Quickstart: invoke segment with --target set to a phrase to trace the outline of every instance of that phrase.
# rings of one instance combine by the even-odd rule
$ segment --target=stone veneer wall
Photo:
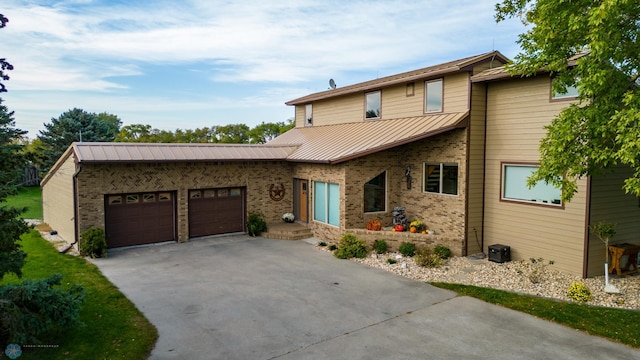
[[[78,176],[79,212],[79,228],[80,232],[93,227],[105,228],[104,211],[104,194],[111,194],[153,191],[175,191],[176,195],[178,240],[183,242],[188,240],[188,190],[223,187],[246,187],[246,198],[247,212],[258,211],[265,215],[267,222],[281,221],[282,214],[292,211],[292,168],[287,162],[192,162],[188,163],[117,164],[84,164]],[[270,198],[269,191],[272,184],[285,187],[285,197],[280,201],[275,201]]]

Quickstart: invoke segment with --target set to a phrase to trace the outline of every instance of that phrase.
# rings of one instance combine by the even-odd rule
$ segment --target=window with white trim
[[[424,163],[424,181],[423,188],[425,192],[453,195],[458,195],[458,164],[454,163]]]
[[[425,81],[425,113],[438,112],[443,112],[443,79],[436,79],[436,80]]]
[[[319,222],[337,226],[339,226],[340,210],[339,201],[340,203],[340,192],[338,184],[324,182],[314,181],[314,194],[313,198],[314,202],[314,220]]]
[[[382,212],[386,211],[386,191],[387,193],[386,182],[387,172],[385,171],[364,184],[364,213],[373,212]]]
[[[305,107],[305,125],[312,125],[313,123],[313,117],[312,104],[306,104]]]
[[[381,91],[377,91],[365,94],[365,119],[377,119],[381,117]]]
[[[562,194],[561,189],[557,188],[551,184],[547,184],[543,181],[538,183],[530,189],[527,184],[527,180],[539,167],[535,165],[523,164],[502,164],[502,179],[501,200],[529,203],[541,205],[562,206],[561,197]]]

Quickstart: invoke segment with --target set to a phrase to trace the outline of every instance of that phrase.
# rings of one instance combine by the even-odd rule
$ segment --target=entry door
[[[308,222],[308,180],[302,179],[294,179],[294,214],[297,220],[304,222]]]

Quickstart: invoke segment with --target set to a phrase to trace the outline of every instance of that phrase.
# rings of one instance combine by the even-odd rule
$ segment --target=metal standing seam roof
[[[467,67],[482,61],[489,59],[497,60],[501,64],[508,62],[510,60],[496,50],[488,53],[473,56],[444,63],[420,69],[389,76],[369,81],[316,93],[308,95],[286,102],[285,105],[297,105],[348,94],[356,93],[380,88],[402,83],[455,72],[463,70]]]
[[[72,146],[78,163],[144,162],[215,161],[261,161],[286,160],[288,156],[298,147],[294,145],[276,146],[271,145],[225,144],[141,143],[103,143],[88,142],[84,143],[73,143]]]
[[[497,80],[505,79],[510,78],[520,78],[525,76],[518,74],[512,74],[508,71],[506,66],[502,66],[485,70],[471,77],[471,82],[479,82]],[[567,66],[570,67],[576,66],[579,59],[583,57],[588,55],[588,52],[581,52],[569,58],[567,62]],[[538,71],[538,74],[546,73],[548,71],[543,68]]]
[[[268,143],[274,145],[299,145],[299,147],[286,158],[290,161],[301,162],[338,163],[415,141],[451,130],[462,126],[464,121],[468,117],[468,112],[460,112],[395,119],[366,121],[352,123],[321,126],[297,127],[283,134]]]

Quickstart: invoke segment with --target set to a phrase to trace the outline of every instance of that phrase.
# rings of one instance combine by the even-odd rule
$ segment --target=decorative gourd
[[[411,233],[415,233],[417,232],[417,228],[415,226],[411,226],[413,227],[410,227],[410,231]]]
[[[401,224],[396,224],[394,228],[396,232],[403,232],[404,230],[404,226]]]

